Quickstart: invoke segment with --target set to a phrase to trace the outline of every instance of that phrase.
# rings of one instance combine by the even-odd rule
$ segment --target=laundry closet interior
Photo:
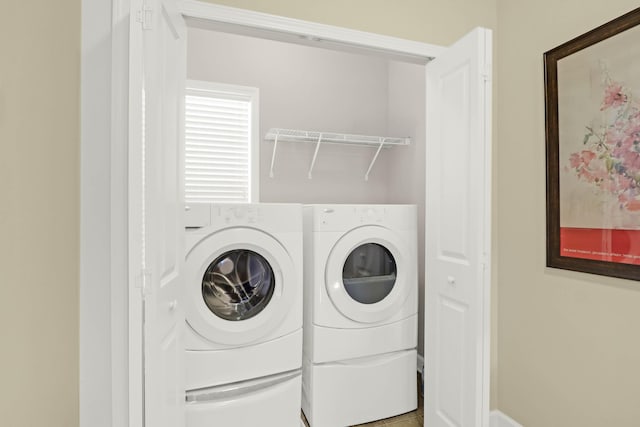
[[[143,58],[141,99],[133,95],[130,102],[142,102],[141,175],[131,168],[130,186],[141,189],[144,203],[131,205],[133,228],[142,214],[142,246],[133,241],[133,254],[140,248],[148,290],[143,297],[145,415],[155,423],[181,419],[180,398],[186,398],[186,427],[208,426],[213,418],[248,427],[269,420],[278,425],[298,425],[300,405],[311,427],[354,425],[407,413],[417,408],[416,377],[424,361],[425,419],[432,423],[474,424],[488,415],[488,311],[490,199],[490,119],[490,32],[478,28],[449,48],[190,1],[182,1],[180,13],[171,9],[172,0],[161,0],[159,13],[141,11]],[[188,115],[196,92],[218,92],[218,99],[252,96],[250,155],[250,198],[234,200],[235,165],[243,155],[223,137],[220,152],[197,138],[220,133]],[[226,183],[212,190],[197,186],[209,179],[207,165],[218,164]],[[134,114],[128,127],[134,136],[138,130]],[[203,126],[190,135],[192,121]],[[135,61],[130,69],[135,89]],[[186,99],[186,119],[179,105]],[[185,181],[185,195],[176,184]],[[186,149],[179,141],[186,134]]]
[[[258,141],[259,165],[258,194],[251,202],[270,203],[377,205],[402,204],[418,205],[417,248],[424,248],[423,214],[425,186],[425,58],[392,58],[390,53],[369,51],[351,46],[342,46],[319,39],[292,35],[272,37],[242,34],[247,30],[199,20],[187,20],[187,80],[257,88],[259,95],[259,130]],[[425,257],[422,249],[414,257],[421,260]],[[335,142],[335,138],[345,138],[345,142]],[[425,269],[421,261],[416,271]],[[333,138],[326,142],[322,136]]]

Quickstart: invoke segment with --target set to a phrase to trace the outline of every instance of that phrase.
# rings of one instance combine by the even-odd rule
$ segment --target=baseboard
[[[497,410],[495,410],[490,412],[490,427],[523,427],[523,426],[505,414]]]

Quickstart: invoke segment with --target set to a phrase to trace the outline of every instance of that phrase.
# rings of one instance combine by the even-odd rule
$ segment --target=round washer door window
[[[344,264],[342,275],[344,286],[348,295],[356,301],[363,304],[373,304],[382,301],[393,290],[397,276],[397,269],[395,259],[388,249],[378,243],[365,243],[355,248],[348,256]]]
[[[185,264],[186,321],[193,330],[207,340],[224,346],[254,343],[281,327],[286,327],[283,323],[294,307],[301,294],[298,284],[302,282],[301,275],[286,247],[275,237],[260,230],[244,227],[230,227],[203,237],[186,255]]]
[[[202,281],[202,296],[206,305],[210,311],[220,318],[231,321],[239,321],[252,318],[262,311],[269,303],[274,293],[275,283],[274,272],[266,259],[256,252],[246,249],[235,249],[226,252],[214,259],[205,271]]]

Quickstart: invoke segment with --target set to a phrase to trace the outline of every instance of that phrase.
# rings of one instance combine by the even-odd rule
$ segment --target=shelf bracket
[[[274,166],[278,141],[278,134],[276,134],[274,140],[274,145],[272,155],[270,168],[269,177],[272,178],[274,177]]]
[[[369,178],[369,174],[373,166],[377,159],[380,152],[383,147],[385,142],[385,138],[381,137],[379,140],[379,145],[377,150],[366,172],[364,178],[367,182]]]
[[[318,134],[318,139],[316,143],[316,146],[312,160],[308,173],[308,179],[312,179],[312,171],[314,167],[319,149],[322,141],[322,133]]]

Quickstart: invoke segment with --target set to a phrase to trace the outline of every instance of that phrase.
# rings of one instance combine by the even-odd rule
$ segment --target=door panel
[[[490,248],[490,148],[489,124],[490,84],[489,80],[491,35],[488,30],[476,29],[427,65],[427,153],[425,270],[425,426],[484,426],[488,421],[488,296],[490,284],[488,260]]]
[[[442,397],[439,399],[438,416],[447,419],[450,425],[462,425],[453,421],[463,419],[463,403],[461,391],[464,386],[463,371],[463,357],[465,350],[464,328],[467,311],[467,307],[449,298],[441,297],[438,303],[438,319],[443,330],[451,332],[438,335],[438,344],[439,376],[437,395]]]
[[[439,258],[469,264],[468,236],[470,215],[473,213],[469,211],[470,184],[469,180],[471,144],[478,142],[469,137],[469,83],[469,62],[464,61],[447,74],[442,76],[438,89],[444,95],[440,104],[441,114],[441,128],[447,141],[439,147],[439,157],[435,159],[441,168],[442,176],[438,190],[439,197],[438,216],[441,223],[437,231],[437,253]]]
[[[131,156],[130,171],[131,215],[141,219],[132,223],[141,228],[132,232],[140,237],[140,243],[134,242],[132,249],[140,254],[129,258],[140,263],[143,298],[143,313],[144,425],[150,427],[184,427],[184,355],[183,332],[185,321],[180,292],[184,261],[183,232],[183,114],[186,55],[185,37],[186,27],[172,0],[148,0],[131,2],[131,28],[130,38],[132,70],[143,71],[130,74],[131,108],[140,108],[141,114],[130,113]]]

